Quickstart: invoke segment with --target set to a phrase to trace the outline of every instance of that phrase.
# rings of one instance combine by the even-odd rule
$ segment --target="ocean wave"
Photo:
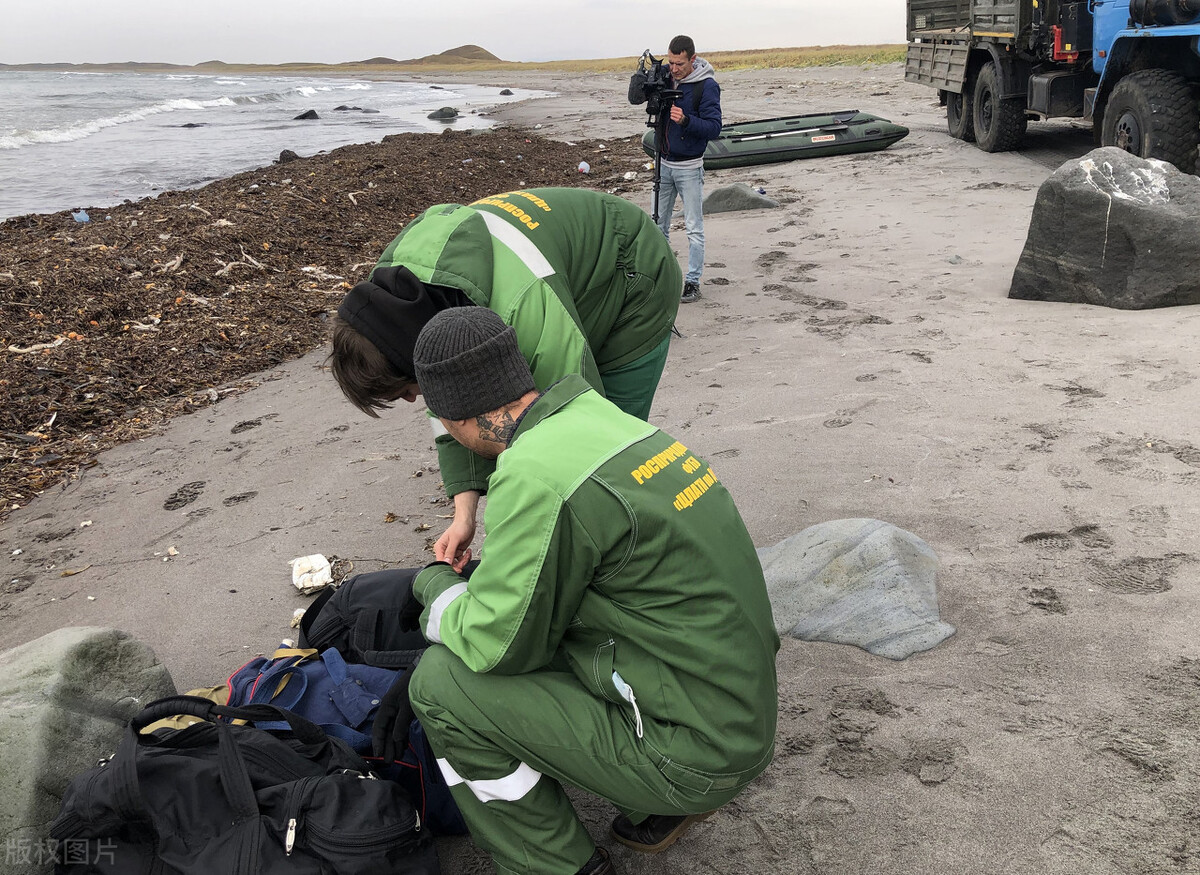
[[[129,110],[110,116],[78,121],[58,127],[14,131],[6,135],[0,135],[0,150],[11,150],[31,146],[71,142],[83,139],[119,125],[141,122],[156,115],[178,111],[195,112],[228,107],[280,102],[297,95],[312,97],[319,92],[333,90],[329,88],[310,89],[307,85],[281,92],[275,91],[201,99],[177,98]]]

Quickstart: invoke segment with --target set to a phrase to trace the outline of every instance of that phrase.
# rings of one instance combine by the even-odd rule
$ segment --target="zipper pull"
[[[297,828],[297,818],[289,818],[285,840],[285,852],[287,856],[290,856],[294,847]]]

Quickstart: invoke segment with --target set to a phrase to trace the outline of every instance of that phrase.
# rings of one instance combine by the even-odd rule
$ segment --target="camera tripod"
[[[656,224],[659,222],[659,203],[660,197],[662,153],[667,127],[670,121],[670,111],[676,99],[682,96],[682,92],[675,90],[663,90],[658,96],[658,101],[651,101],[651,105],[658,103],[654,109],[648,108],[648,116],[647,125],[654,129],[654,152],[653,161],[654,165],[653,186],[652,217]]]

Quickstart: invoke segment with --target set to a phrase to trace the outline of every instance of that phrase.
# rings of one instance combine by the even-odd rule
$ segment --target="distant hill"
[[[475,45],[466,45],[447,50],[440,53],[402,61],[383,57],[379,57],[357,62],[357,65],[417,65],[467,63],[483,61],[503,63],[500,58],[479,46]]]
[[[193,69],[202,70],[260,70],[266,73],[272,69],[289,70],[375,66],[421,66],[436,65],[440,66],[484,62],[507,63],[478,45],[464,45],[440,53],[403,61],[385,57],[377,57],[366,60],[333,64],[314,62],[290,62],[278,64],[234,64],[214,59],[191,66],[156,62],[125,62],[76,64],[66,63],[35,63],[15,65],[0,64],[0,70],[60,71],[71,70],[102,71],[132,71],[149,72],[169,70],[173,71]]]

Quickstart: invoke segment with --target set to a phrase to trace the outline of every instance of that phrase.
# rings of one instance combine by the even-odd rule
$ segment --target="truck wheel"
[[[1120,80],[1112,92],[1104,113],[1101,138],[1103,145],[1117,147],[1143,158],[1154,158],[1172,163],[1182,171],[1194,174],[1197,164],[1197,150],[1200,145],[1200,110],[1188,84],[1180,74],[1161,69],[1149,69],[1133,73]]]
[[[1000,99],[1002,93],[1000,75],[994,62],[988,62],[979,70],[974,89],[972,115],[976,144],[986,152],[999,152],[1013,150],[1019,146],[1027,127],[1027,118],[1024,111],[1024,101],[1019,98]]]
[[[972,83],[968,82],[964,86],[962,93],[946,92],[946,113],[948,130],[951,137],[968,142],[974,142],[975,136],[972,115],[972,104],[970,94],[970,87]]]

